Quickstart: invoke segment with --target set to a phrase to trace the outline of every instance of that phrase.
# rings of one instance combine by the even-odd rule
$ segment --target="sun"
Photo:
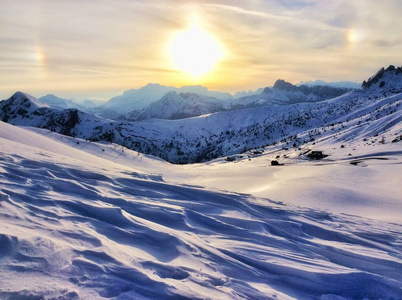
[[[222,57],[222,51],[220,45],[212,35],[194,26],[187,30],[179,32],[172,41],[170,45],[170,52],[173,63],[178,70],[185,72],[195,77],[200,77],[212,70],[215,65]]]

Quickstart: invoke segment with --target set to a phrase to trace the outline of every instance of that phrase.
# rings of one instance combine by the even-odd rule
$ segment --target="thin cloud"
[[[270,85],[279,77],[296,82],[303,80],[324,79],[328,81],[351,80],[363,80],[382,66],[392,63],[397,64],[402,61],[402,37],[397,29],[402,27],[401,9],[402,1],[393,0],[381,1],[358,0],[320,1],[294,0],[246,1],[201,0],[197,1],[179,0],[133,1],[126,0],[106,1],[55,1],[45,0],[39,1],[1,0],[0,5],[0,82],[6,87],[20,87],[51,86],[54,90],[71,88],[83,91],[85,82],[92,90],[121,87],[136,88],[149,82],[178,86],[189,83],[184,73],[174,69],[169,59],[168,46],[174,34],[189,27],[196,17],[202,29],[213,35],[220,43],[225,54],[222,61],[217,64],[213,73],[200,84],[206,83],[218,89],[230,88],[230,92]]]

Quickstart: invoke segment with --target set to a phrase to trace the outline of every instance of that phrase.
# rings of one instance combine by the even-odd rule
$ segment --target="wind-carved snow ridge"
[[[302,208],[242,194],[213,191],[194,186],[167,183],[159,176],[139,172],[131,167],[120,165],[73,148],[38,134],[0,122],[0,299],[11,299],[247,299],[396,299],[401,298],[402,274],[402,226],[358,217],[337,215],[317,210]]]

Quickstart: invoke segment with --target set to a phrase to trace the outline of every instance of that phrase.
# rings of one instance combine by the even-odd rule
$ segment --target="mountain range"
[[[60,133],[95,141],[113,142],[143,153],[154,155],[174,163],[189,163],[209,160],[219,157],[243,152],[256,147],[262,147],[285,141],[289,144],[302,144],[314,139],[336,126],[348,127],[357,125],[365,126],[371,122],[382,123],[377,120],[391,114],[395,116],[395,120],[379,127],[373,134],[383,134],[399,120],[402,84],[400,68],[391,67],[384,69],[364,83],[361,89],[349,91],[341,88],[296,86],[279,79],[272,88],[265,88],[262,94],[231,100],[221,100],[192,93],[182,93],[170,92],[133,117],[136,121],[106,119],[77,109],[57,109],[49,107],[50,101],[43,103],[31,96],[18,92],[9,99],[0,102],[0,119],[11,124],[44,128]]]
[[[191,86],[184,86],[179,88],[157,84],[149,84],[139,89],[126,90],[122,95],[114,97],[107,101],[93,100],[74,100],[64,99],[51,94],[39,98],[39,101],[47,103],[50,107],[60,109],[73,108],[105,118],[112,119],[123,119],[134,120],[141,115],[141,120],[147,115],[155,115],[155,117],[162,118],[162,114],[157,114],[145,112],[152,104],[159,101],[170,92],[175,92],[178,94],[197,94],[199,97],[198,106],[205,96],[205,102],[211,102],[211,98],[215,98],[216,105],[218,105],[220,110],[225,110],[233,108],[240,103],[254,102],[250,99],[242,101],[250,96],[257,96],[263,94],[264,89],[260,88],[254,91],[247,91],[238,92],[233,95],[227,93],[209,90],[205,87],[199,85]],[[334,83],[334,86],[344,90],[351,90],[354,83],[348,82],[341,82],[339,83]],[[202,111],[206,113],[211,113],[216,111],[216,107],[209,111],[207,111],[209,104],[207,103],[205,108],[198,109],[198,111]],[[188,112],[182,116],[197,116],[197,109],[192,112]],[[179,110],[171,114],[175,118],[182,113]],[[322,87],[332,85],[331,83],[322,82]],[[167,107],[168,110],[172,110],[172,107]],[[156,106],[161,107],[161,103]],[[181,104],[177,103],[178,107]]]

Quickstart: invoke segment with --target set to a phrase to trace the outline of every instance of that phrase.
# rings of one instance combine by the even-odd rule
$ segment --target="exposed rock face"
[[[292,84],[281,79],[278,79],[275,83],[273,87],[274,89],[278,89],[286,91],[296,91],[297,89],[297,87]]]
[[[396,67],[392,65],[390,65],[387,69],[381,68],[375,75],[371,77],[366,81],[365,80],[362,84],[362,88],[367,89],[380,82],[379,85],[380,89],[386,85],[387,81],[385,77],[402,74],[402,67]]]

